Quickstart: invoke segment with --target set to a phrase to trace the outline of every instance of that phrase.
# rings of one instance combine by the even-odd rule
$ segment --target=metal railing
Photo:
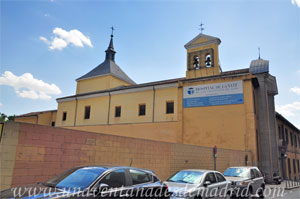
[[[300,187],[300,181],[290,180],[285,180],[284,182],[283,180],[284,187],[288,189],[299,187]]]

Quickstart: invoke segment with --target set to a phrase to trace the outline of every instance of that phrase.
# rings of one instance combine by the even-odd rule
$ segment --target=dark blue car
[[[161,180],[156,176],[154,172],[148,170],[129,167],[111,166],[81,166],[69,170],[48,181],[30,185],[8,189],[0,192],[0,198],[13,198],[36,199],[46,198],[49,199],[83,198],[160,198],[169,198],[167,186],[163,184]]]

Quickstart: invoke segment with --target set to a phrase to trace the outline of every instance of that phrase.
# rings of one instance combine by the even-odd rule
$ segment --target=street
[[[269,197],[265,197],[268,199],[277,199],[281,198],[282,199],[282,198],[289,199],[299,199],[300,197],[300,188],[296,188],[296,189],[289,190],[285,190],[283,196],[278,196],[280,197],[276,196],[274,198],[273,194],[270,194]]]

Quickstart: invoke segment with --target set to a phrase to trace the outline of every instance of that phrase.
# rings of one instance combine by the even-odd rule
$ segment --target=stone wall
[[[138,167],[153,170],[163,181],[173,173],[182,169],[191,168],[214,169],[212,148],[147,140],[110,135],[52,127],[30,124],[9,122],[5,124],[2,136],[0,152],[1,158],[1,183],[0,190],[14,186],[22,185],[46,180],[70,168],[81,165],[99,165],[104,164],[128,166]],[[222,172],[229,166],[245,164],[245,156],[247,153],[251,161],[251,154],[241,151],[218,149],[217,170]]]

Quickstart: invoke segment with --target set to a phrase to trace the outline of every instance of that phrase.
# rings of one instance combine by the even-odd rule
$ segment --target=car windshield
[[[66,188],[77,189],[81,190],[86,188],[90,186],[92,182],[94,182],[105,170],[104,168],[98,167],[84,167],[86,168],[82,168],[78,169],[67,176],[60,181],[56,184],[56,187],[61,188]]]
[[[249,172],[250,170],[246,168],[228,168],[224,173],[225,176],[232,177],[240,177],[249,178]]]
[[[186,183],[195,184],[199,184],[202,178],[203,174],[203,172],[197,171],[182,171],[178,172],[167,180],[167,181],[172,182]]]

